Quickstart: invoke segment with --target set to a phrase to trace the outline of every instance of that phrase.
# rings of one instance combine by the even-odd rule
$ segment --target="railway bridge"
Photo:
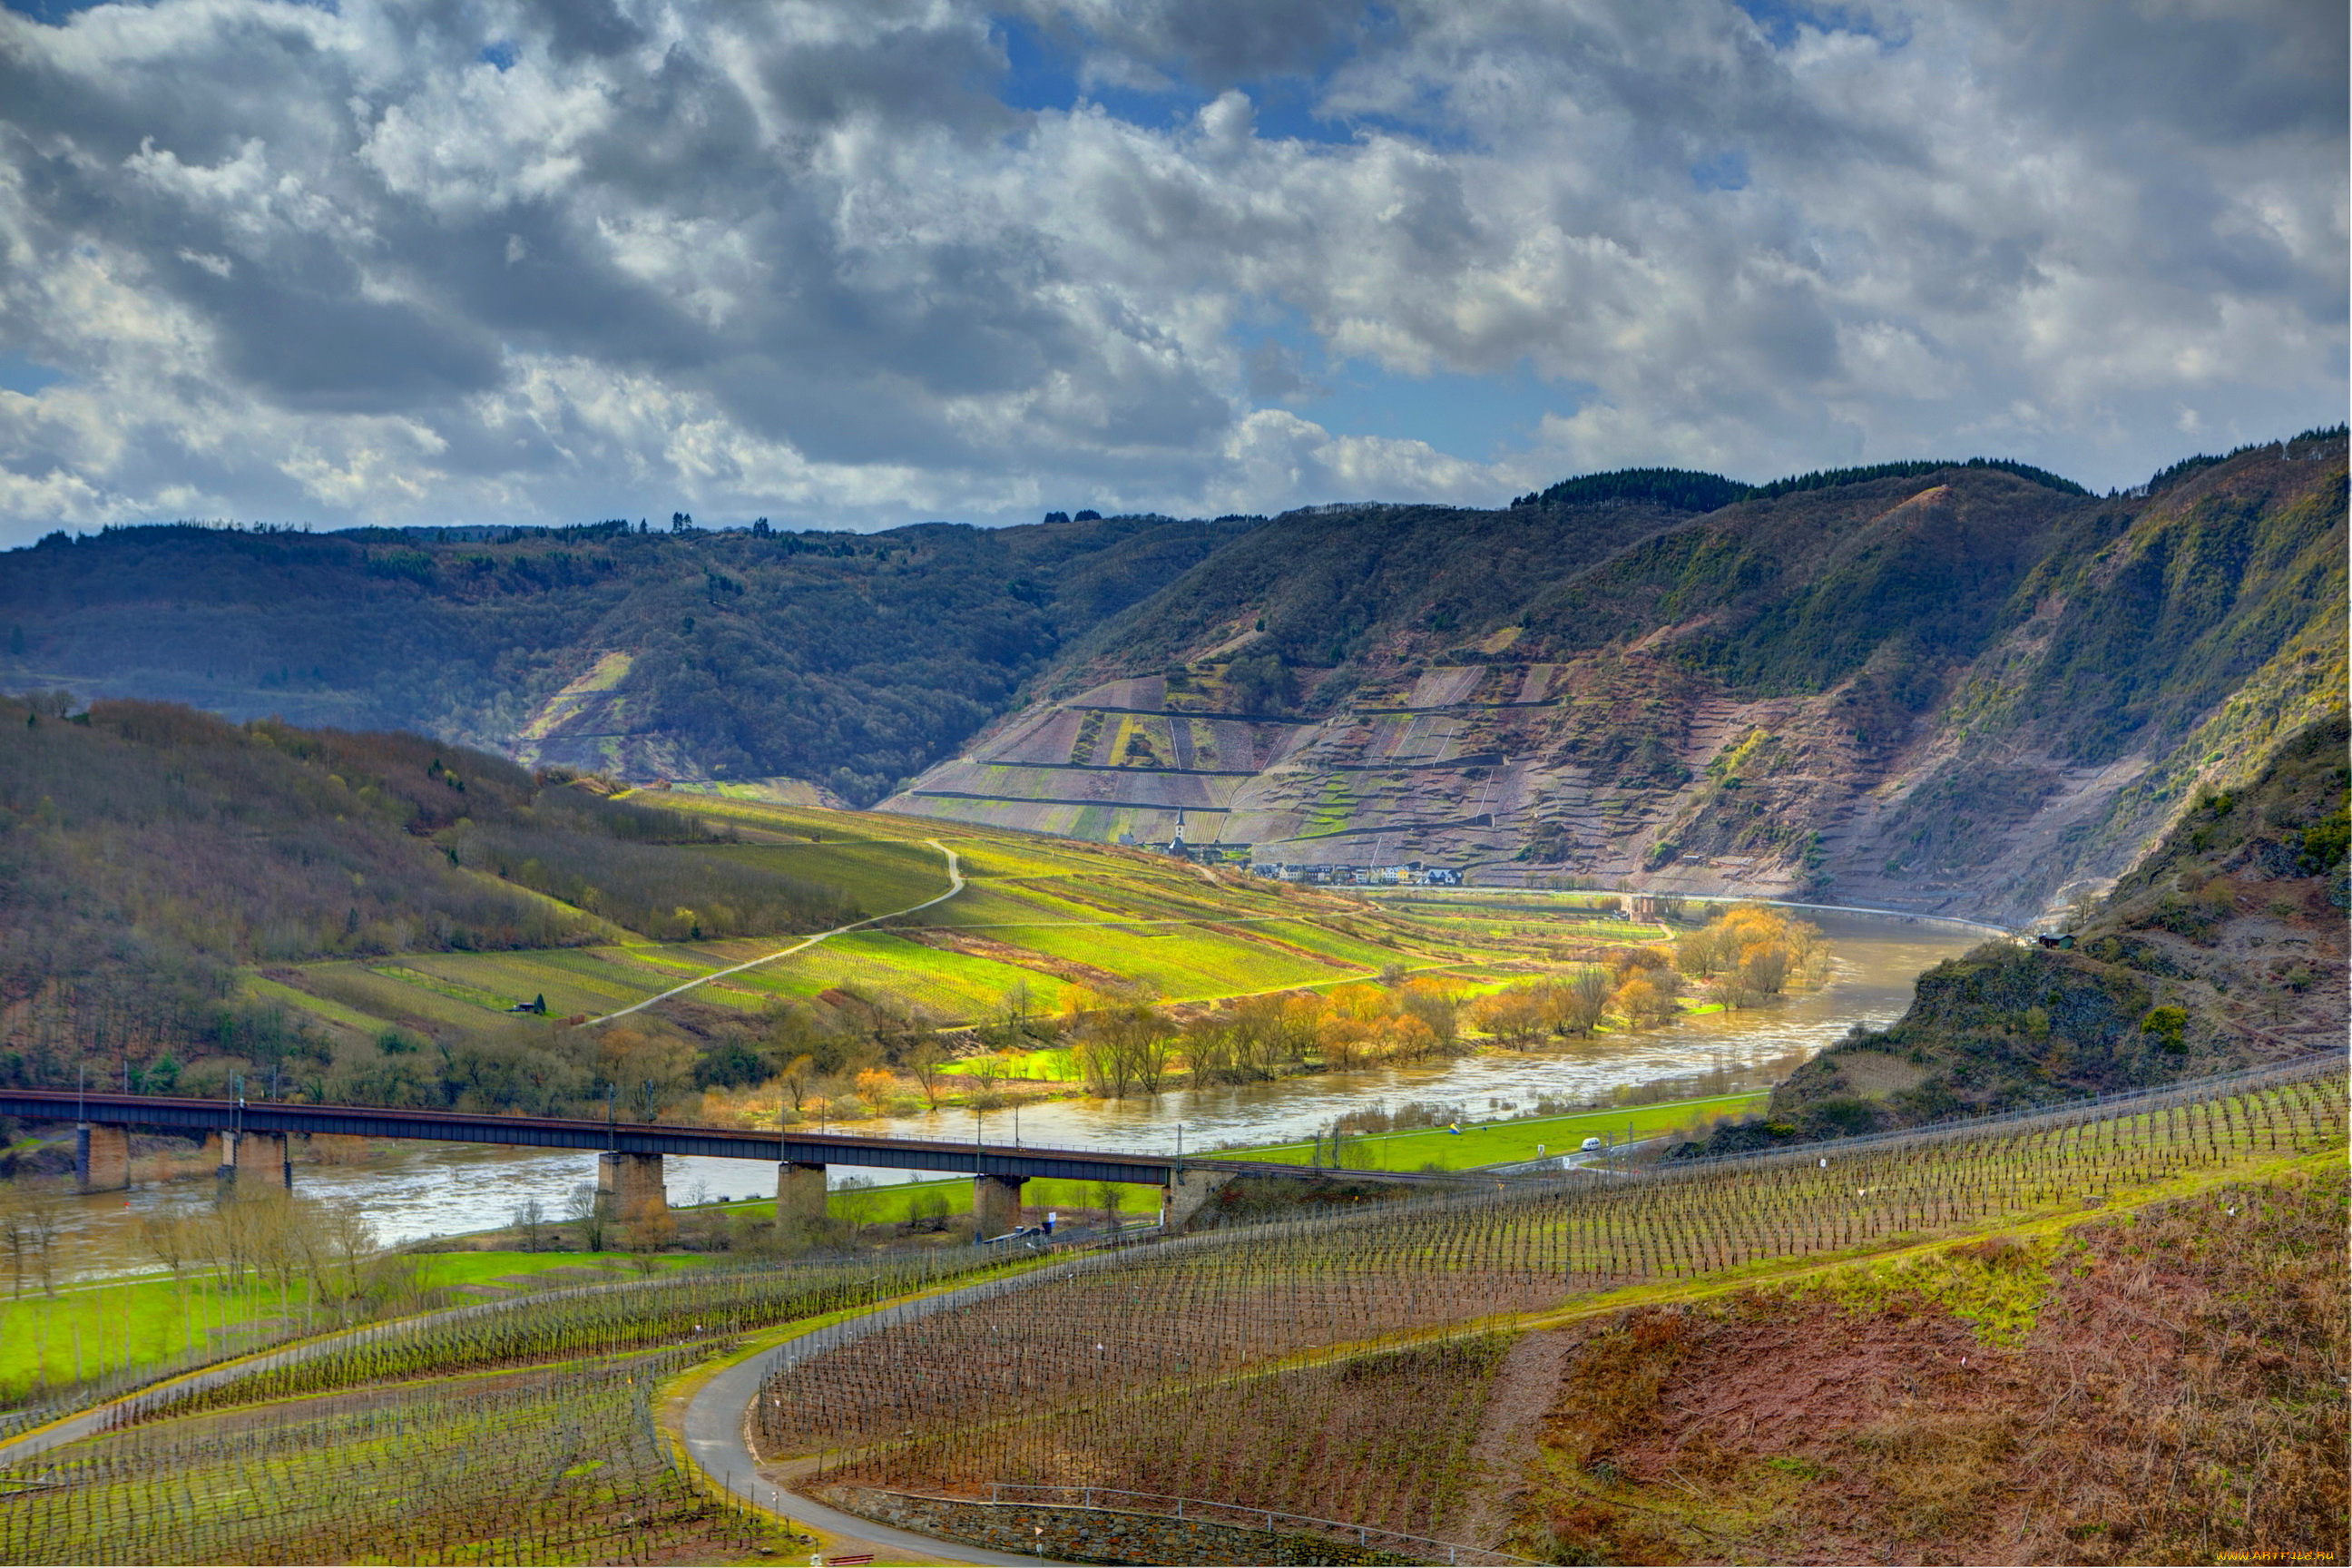
[[[127,1188],[131,1130],[220,1138],[222,1184],[290,1188],[289,1135],[322,1134],[577,1150],[595,1152],[599,1203],[614,1220],[658,1232],[668,1226],[663,1161],[671,1154],[753,1160],[777,1165],[777,1223],[788,1225],[823,1217],[828,1164],[972,1175],[975,1211],[985,1235],[1017,1225],[1023,1184],[1036,1177],[1150,1185],[1162,1188],[1162,1221],[1173,1226],[1190,1218],[1213,1192],[1238,1174],[1299,1175],[1298,1165],[1127,1152],[783,1131],[780,1134],[730,1128],[483,1114],[409,1109],[164,1097],[73,1090],[0,1089],[0,1115],[35,1122],[75,1123],[77,1183],[84,1192]],[[1411,1183],[1444,1179],[1419,1173],[1349,1172],[1350,1179]]]

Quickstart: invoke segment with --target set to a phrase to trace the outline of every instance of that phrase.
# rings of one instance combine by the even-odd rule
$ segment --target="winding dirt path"
[[[588,1021],[591,1027],[624,1016],[712,982],[796,954],[833,937],[928,909],[959,895],[966,887],[957,854],[935,838],[923,841],[945,856],[950,886],[948,891],[913,906],[885,912],[806,937],[791,946],[760,957],[707,973],[614,1012]]]

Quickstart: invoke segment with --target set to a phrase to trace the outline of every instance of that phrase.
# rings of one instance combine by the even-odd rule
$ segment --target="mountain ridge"
[[[178,700],[238,720],[275,716],[303,724],[415,731],[540,763],[606,771],[635,780],[794,780],[856,805],[871,802],[968,735],[1072,637],[1158,586],[1249,524],[1131,517],[991,531],[923,523],[882,535],[696,529],[681,516],[667,533],[614,521],[567,528],[236,531],[181,524],[115,529],[77,541],[61,533],[0,557],[0,686],[70,688],[83,697]]]
[[[1285,515],[1230,543],[1150,598],[1098,624],[1025,689],[1030,699],[882,807],[1092,837],[1167,840],[1181,809],[1192,846],[1242,846],[1258,860],[1341,865],[1423,859],[1468,867],[1483,881],[1602,880],[1672,891],[1839,894],[1895,906],[2021,921],[2125,868],[2196,785],[2255,765],[2264,746],[2343,699],[2343,436],[2332,430],[2176,466],[2136,491],[2100,498],[2005,465],[1887,466],[1691,513],[1618,492],[1570,507],[1536,501],[1493,512],[1397,506]]]
[[[992,531],[929,522],[874,535],[636,525],[236,532],[186,527],[120,529],[0,555],[0,684],[188,702],[237,718],[425,731],[524,762],[818,804],[866,805],[1088,837],[1166,842],[1182,811],[1189,841],[1293,864],[1439,861],[1489,880],[1609,881],[1688,892],[1826,893],[1896,906],[2021,920],[2119,870],[2194,791],[2342,698],[2342,432],[2176,462],[2134,490],[2098,498],[2046,471],[1997,458],[1831,469],[1757,486],[1685,469],[1580,475],[1496,510],[1379,502],[1204,521],[1090,515]]]

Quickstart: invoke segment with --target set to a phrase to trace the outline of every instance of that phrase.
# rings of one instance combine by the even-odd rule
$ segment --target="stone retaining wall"
[[[1042,1555],[1073,1563],[1168,1564],[1410,1564],[1421,1561],[1311,1535],[1101,1509],[929,1499],[869,1488],[838,1485],[812,1489],[824,1501],[846,1511],[901,1528],[1008,1552]]]

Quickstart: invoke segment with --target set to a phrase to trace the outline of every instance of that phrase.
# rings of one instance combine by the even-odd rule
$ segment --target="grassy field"
[[[946,1063],[941,1070],[950,1074],[969,1075],[976,1070],[995,1072],[1001,1079],[1015,1083],[1028,1081],[1062,1082],[1076,1081],[1076,1069],[1071,1049],[1057,1047],[1024,1051],[1001,1051]]]
[[[248,1272],[232,1288],[211,1273],[191,1268],[178,1281],[164,1274],[68,1289],[48,1298],[34,1284],[0,1302],[0,1399],[16,1398],[37,1387],[67,1384],[113,1370],[173,1364],[195,1347],[221,1354],[276,1337],[310,1316],[311,1285],[302,1279],[260,1281]],[[519,1290],[637,1277],[640,1262],[660,1270],[689,1266],[697,1259],[673,1257],[642,1261],[622,1253],[465,1252],[413,1256],[404,1291],[424,1300],[492,1299]]]
[[[696,1002],[750,1012],[846,987],[920,1005],[950,1024],[984,1020],[1022,987],[1037,1008],[1055,1009],[1075,989],[1138,983],[1162,1002],[1192,1002],[1364,979],[1387,969],[1452,969],[1472,983],[1492,983],[1549,960],[1562,942],[1656,940],[1662,929],[1595,919],[1595,910],[1564,901],[1559,922],[1523,914],[1508,919],[1441,903],[1381,909],[1336,891],[1284,886],[1229,869],[1213,873],[1150,851],[1024,836],[965,824],[929,823],[704,795],[673,794],[663,804],[727,822],[744,842],[680,852],[751,860],[843,891],[871,913],[908,908],[948,889],[943,844],[956,852],[968,885],[955,899],[696,989]],[[776,952],[793,940],[781,938],[663,943],[636,939],[549,951],[415,953],[313,964],[252,979],[256,994],[304,1009],[334,1032],[369,1034],[399,1023],[491,1027],[510,1007],[543,997],[555,1016],[599,1016],[701,975]]]
[[[1612,1142],[1643,1139],[1669,1131],[1701,1127],[1712,1121],[1749,1114],[1768,1101],[1769,1090],[1559,1116],[1467,1125],[1457,1133],[1443,1129],[1346,1137],[1340,1157],[1343,1168],[1416,1170],[1433,1167],[1457,1171],[1574,1152],[1587,1136]],[[1221,1151],[1209,1157],[1306,1163],[1316,1152],[1316,1144],[1299,1143],[1260,1149]],[[1321,1149],[1321,1158],[1329,1159],[1328,1145]]]
[[[835,1187],[826,1194],[829,1216],[863,1225],[901,1224],[927,1215],[961,1215],[971,1213],[973,1183],[971,1178],[950,1178],[864,1187]],[[1040,1178],[1025,1183],[1022,1198],[1025,1206],[1058,1210],[1066,1215],[1100,1210],[1099,1190],[1094,1184]],[[1153,1215],[1159,1212],[1160,1187],[1121,1184],[1114,1186],[1118,1210],[1126,1215]],[[762,1219],[772,1219],[775,1206],[772,1201],[707,1205]]]

